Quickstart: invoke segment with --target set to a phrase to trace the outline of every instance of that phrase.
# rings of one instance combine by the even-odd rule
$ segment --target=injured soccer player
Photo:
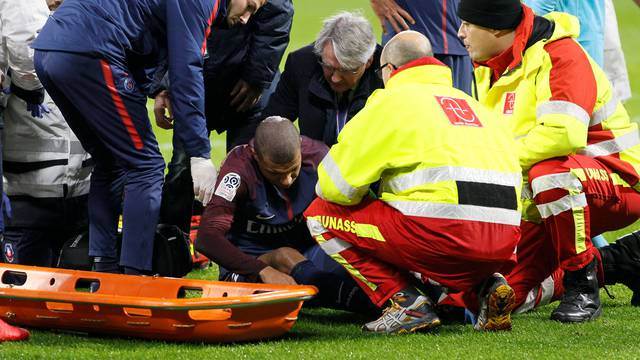
[[[219,265],[221,281],[316,285],[320,291],[319,295],[311,304],[369,314],[380,313],[377,309],[347,272],[336,262],[322,251],[312,238],[303,219],[303,212],[316,197],[314,189],[317,179],[317,167],[329,149],[323,143],[301,136],[291,121],[274,115],[261,122],[249,144],[239,146],[231,150],[221,167],[214,196],[204,210],[195,246],[197,250]]]

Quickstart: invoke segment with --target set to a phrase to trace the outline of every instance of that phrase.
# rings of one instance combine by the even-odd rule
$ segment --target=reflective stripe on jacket
[[[58,109],[46,92],[44,102],[50,109],[50,113],[43,113],[43,118],[34,118],[26,107],[26,102],[14,95],[10,95],[4,114],[5,118],[5,125],[3,133],[4,189],[9,196],[25,195],[37,198],[57,198],[72,197],[89,194],[90,174],[93,168],[90,155],[86,152]]]
[[[325,200],[344,205],[356,205],[368,193],[370,185],[380,180],[379,198],[408,216],[467,220],[514,225],[521,221],[518,209],[521,178],[517,158],[513,152],[514,143],[505,128],[482,106],[464,93],[452,87],[451,70],[432,58],[423,58],[402,67],[392,75],[385,88],[374,91],[363,109],[341,131],[337,144],[333,146],[319,167],[319,180],[315,191]]]
[[[640,141],[637,124],[630,122],[629,117],[621,103],[614,97],[610,84],[602,70],[575,41],[579,31],[578,20],[569,14],[552,13],[544,17],[554,22],[555,28],[550,38],[538,41],[525,50],[520,65],[506,71],[495,83],[491,84],[491,69],[485,66],[477,66],[475,74],[479,100],[498,115],[505,117],[510,124],[516,140],[521,164],[526,180],[526,173],[535,164],[549,158],[578,154],[595,157],[618,173],[623,180],[632,186],[638,187],[640,164]]]

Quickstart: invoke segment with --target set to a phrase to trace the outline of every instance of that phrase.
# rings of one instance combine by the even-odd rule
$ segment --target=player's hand
[[[268,266],[259,272],[259,276],[262,282],[266,284],[274,284],[293,285],[297,284],[293,278],[287,274],[279,271],[272,267]]]
[[[241,79],[237,83],[230,94],[231,98],[230,106],[235,107],[237,112],[242,112],[246,111],[256,104],[259,100],[262,94],[262,89],[258,87],[252,85]]]
[[[210,159],[198,157],[191,157],[190,160],[191,168],[191,172],[194,188],[194,193],[204,206],[208,204],[214,193],[217,174],[217,171]]]
[[[415,24],[415,21],[411,15],[401,7],[393,0],[370,0],[372,9],[378,18],[380,22],[382,29],[385,34],[388,32],[385,26],[385,20],[388,21],[396,33],[406,30],[409,30],[409,25],[406,23]]]
[[[156,120],[156,124],[163,129],[173,129],[173,119],[169,93],[166,89],[156,95],[154,105],[154,112]]]

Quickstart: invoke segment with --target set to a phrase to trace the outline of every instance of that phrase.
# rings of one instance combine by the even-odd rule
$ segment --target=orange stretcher
[[[289,331],[294,324],[304,300],[312,298],[318,291],[314,286],[287,286],[260,284],[234,283],[156,277],[132,276],[4,264],[0,264],[0,317],[10,324],[38,328],[59,329],[174,341],[228,342],[253,340],[277,337]],[[89,292],[90,288],[98,289],[94,292]]]

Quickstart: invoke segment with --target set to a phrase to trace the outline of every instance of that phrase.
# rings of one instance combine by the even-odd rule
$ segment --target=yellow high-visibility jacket
[[[579,23],[575,17],[562,13],[551,13],[544,17],[554,22],[555,26],[551,37],[537,42],[525,50],[520,65],[506,71],[495,83],[491,84],[491,68],[479,65],[475,71],[478,100],[510,124],[517,143],[517,151],[526,182],[526,173],[534,164],[550,158],[578,154],[594,157],[612,168],[620,176],[613,180],[640,190],[638,174],[640,170],[640,138],[637,124],[630,122],[629,117],[621,103],[615,98],[610,84],[601,68],[574,42],[579,32]],[[537,220],[538,216],[531,200],[530,190],[527,184],[523,190],[525,219]]]
[[[322,199],[344,205],[357,205],[369,191],[370,184],[380,181],[379,198],[406,215],[423,217],[466,220],[515,225],[520,223],[519,200],[521,173],[511,136],[491,112],[463,92],[453,88],[450,69],[431,58],[422,58],[402,67],[389,79],[385,89],[376,90],[369,98],[366,105],[341,131],[337,144],[332,147],[319,166],[316,192]]]

